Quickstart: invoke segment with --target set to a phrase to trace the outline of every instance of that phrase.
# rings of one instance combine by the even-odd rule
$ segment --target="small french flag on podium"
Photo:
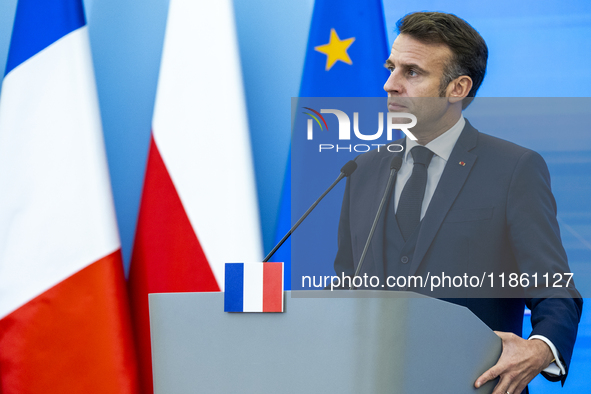
[[[224,308],[224,312],[283,312],[283,263],[225,263],[225,285]]]

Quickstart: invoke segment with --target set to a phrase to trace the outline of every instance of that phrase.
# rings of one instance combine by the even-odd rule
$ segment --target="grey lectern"
[[[443,393],[491,393],[495,382],[491,382],[476,391],[473,385],[477,377],[497,361],[501,352],[501,340],[466,308],[411,293],[359,290],[355,291],[298,291],[297,297],[285,292],[285,313],[223,313],[224,293],[183,293],[153,294],[149,296],[155,394],[200,393],[396,393],[408,394]]]

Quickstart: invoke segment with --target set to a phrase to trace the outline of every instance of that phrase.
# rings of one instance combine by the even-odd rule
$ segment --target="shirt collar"
[[[462,114],[459,120],[451,128],[435,139],[431,141],[425,146],[446,162],[447,162],[456,143],[464,127],[466,122]],[[412,159],[411,155],[408,154],[412,148],[419,145],[416,141],[411,140],[406,136],[406,144],[405,161]]]

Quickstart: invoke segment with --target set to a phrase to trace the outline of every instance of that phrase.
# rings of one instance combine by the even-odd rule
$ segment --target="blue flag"
[[[316,0],[309,37],[300,92],[300,97],[385,97],[383,86],[389,75],[383,65],[389,54],[384,14],[381,0],[374,0],[361,2],[353,0]]]
[[[383,9],[381,0],[362,2],[351,0],[316,0],[306,54],[306,58],[299,97],[386,97],[383,86],[388,77],[388,72],[383,65],[389,54]],[[293,235],[297,240],[296,260],[307,262],[302,266],[298,263],[297,269],[291,267],[292,256],[291,239],[282,246],[271,260],[285,262],[285,287],[289,290],[293,273],[293,289],[302,288],[300,273],[306,271],[306,265],[319,266],[326,275],[332,275],[332,262],[336,253],[337,226],[344,186],[344,181],[331,192]],[[280,240],[303,213],[337,176],[342,165],[360,153],[353,152],[338,155],[316,156],[310,159],[291,153],[285,177],[276,240]],[[326,175],[311,178],[298,175],[313,172],[320,167]],[[308,239],[322,246],[310,244],[310,248],[300,246],[307,244]],[[301,112],[300,104],[294,99],[295,110]],[[292,179],[292,168],[298,167],[297,175]],[[324,123],[315,116],[319,124]],[[292,139],[292,153],[295,146]]]

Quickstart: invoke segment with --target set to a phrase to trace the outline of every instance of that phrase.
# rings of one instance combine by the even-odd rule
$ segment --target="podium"
[[[497,382],[489,382],[476,391],[474,383],[478,376],[496,363],[501,353],[501,340],[481,321],[466,308],[443,301],[405,292],[356,290],[352,291],[307,291],[285,292],[285,313],[223,313],[224,293],[170,293],[149,295],[154,390],[156,394],[207,393],[398,393],[404,394],[445,393],[491,393]]]

